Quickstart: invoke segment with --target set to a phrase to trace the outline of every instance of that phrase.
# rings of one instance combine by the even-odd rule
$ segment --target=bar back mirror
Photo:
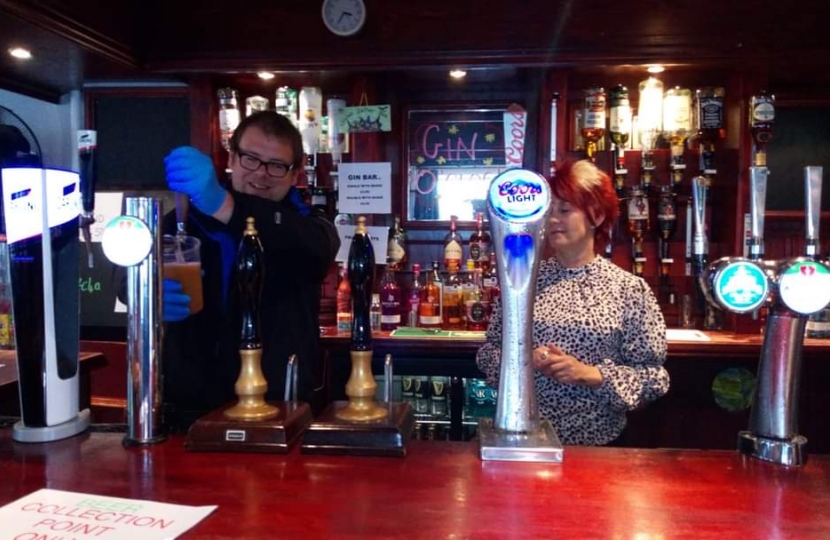
[[[426,107],[408,109],[406,119],[406,175],[408,188],[404,193],[407,222],[449,221],[452,215],[457,216],[459,221],[475,221],[477,211],[486,214],[486,194],[491,180],[515,161],[522,166],[523,141],[514,141],[515,137],[508,133],[511,144],[506,152],[505,137],[505,115],[508,104],[500,105],[460,107]],[[523,124],[520,130],[526,134]],[[509,120],[507,127],[512,129]]]

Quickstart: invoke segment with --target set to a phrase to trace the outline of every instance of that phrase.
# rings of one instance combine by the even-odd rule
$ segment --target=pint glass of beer
[[[163,239],[163,275],[165,279],[171,279],[180,282],[184,293],[190,297],[190,313],[194,314],[202,310],[203,303],[200,254],[200,242],[197,238],[189,236],[180,237],[165,235]]]

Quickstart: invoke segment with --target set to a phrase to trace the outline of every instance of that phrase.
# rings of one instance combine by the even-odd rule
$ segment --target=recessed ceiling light
[[[274,78],[275,77],[274,73],[263,71],[257,73],[258,77],[264,80],[270,80]]]
[[[454,69],[449,72],[449,74],[452,78],[457,79],[461,79],[465,77],[467,73],[465,70],[459,69]]]
[[[19,59],[26,60],[31,59],[32,55],[30,51],[26,49],[18,47],[8,49],[9,54],[13,57]]]
[[[665,68],[661,65],[651,65],[647,67],[647,72],[652,74],[656,74],[661,73],[665,71]]]

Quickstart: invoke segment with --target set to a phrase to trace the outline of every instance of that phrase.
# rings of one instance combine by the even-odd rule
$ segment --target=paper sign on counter
[[[195,507],[47,489],[41,489],[0,508],[0,539],[29,540],[53,538],[73,539],[152,540],[173,539],[189,530],[215,510],[216,506]]]

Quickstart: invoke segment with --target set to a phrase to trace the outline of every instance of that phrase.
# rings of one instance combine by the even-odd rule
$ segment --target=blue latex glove
[[[209,157],[193,147],[183,146],[175,149],[164,159],[168,186],[173,191],[184,193],[189,196],[193,204],[202,212],[208,215],[212,215],[218,211],[226,197],[226,191],[219,185],[212,161]]]
[[[292,186],[289,191],[288,195],[288,199],[291,204],[296,208],[301,215],[305,217],[311,214],[312,208],[304,202],[299,192],[296,188]]]
[[[182,292],[182,286],[180,282],[172,279],[163,279],[163,307],[162,320],[165,322],[178,322],[183,320],[190,315],[190,296]]]

